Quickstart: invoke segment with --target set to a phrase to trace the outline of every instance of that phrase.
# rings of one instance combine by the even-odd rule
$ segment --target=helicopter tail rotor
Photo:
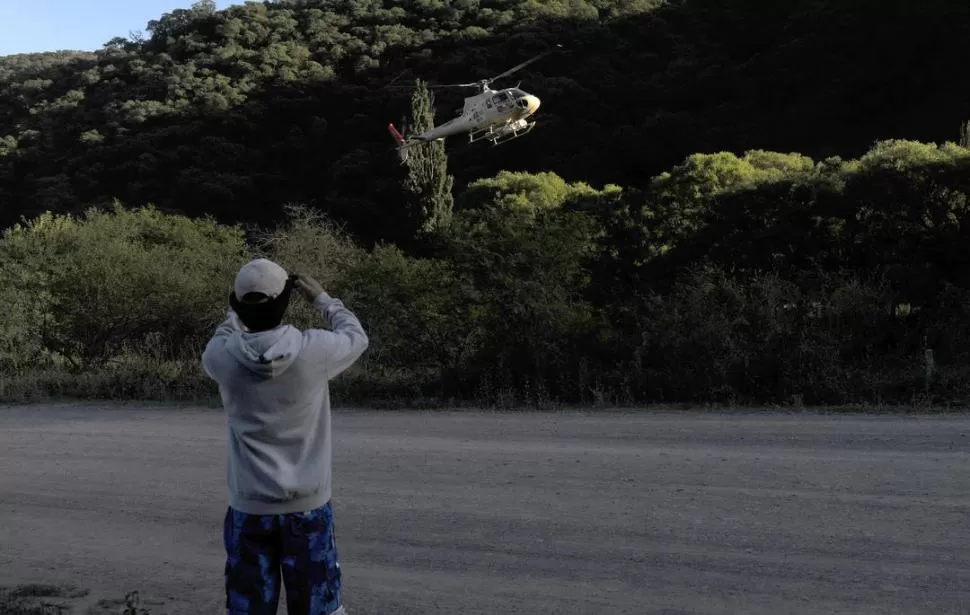
[[[396,148],[401,162],[402,164],[408,160],[408,149],[413,143],[409,142],[399,130],[395,127],[394,123],[389,123],[387,127],[388,130],[395,142],[397,146]]]
[[[389,123],[387,128],[392,137],[399,146],[405,146],[406,142],[403,135],[399,132],[393,123]]]

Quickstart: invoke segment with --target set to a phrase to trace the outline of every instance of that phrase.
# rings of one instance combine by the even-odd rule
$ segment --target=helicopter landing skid
[[[490,127],[469,132],[469,142],[472,143],[485,139],[491,142],[493,146],[496,146],[522,136],[530,132],[535,127],[536,121],[528,122],[521,120],[520,121],[504,125],[498,128]]]

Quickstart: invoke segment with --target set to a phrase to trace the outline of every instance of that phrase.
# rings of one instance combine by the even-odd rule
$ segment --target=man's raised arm
[[[332,330],[312,329],[307,332],[311,344],[326,367],[328,380],[334,378],[350,367],[363,353],[368,348],[369,339],[356,315],[343,305],[341,300],[330,296],[316,281],[307,276],[301,276],[296,283],[301,292],[319,312],[325,325]]]

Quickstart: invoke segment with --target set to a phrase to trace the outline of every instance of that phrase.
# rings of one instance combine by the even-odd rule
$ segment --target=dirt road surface
[[[970,602],[970,416],[920,417],[654,413],[599,413],[523,414],[338,411],[335,417],[334,502],[346,604],[351,615],[464,614],[818,614],[969,613]],[[71,583],[90,590],[89,602],[137,590],[153,615],[223,613],[221,525],[225,508],[225,426],[220,410],[90,406],[0,407],[0,584]]]

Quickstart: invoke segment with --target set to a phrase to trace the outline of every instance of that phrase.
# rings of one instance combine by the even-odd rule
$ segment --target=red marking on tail
[[[396,128],[392,122],[388,126],[388,130],[392,136],[399,146],[404,145],[405,141],[403,136],[401,134]]]

